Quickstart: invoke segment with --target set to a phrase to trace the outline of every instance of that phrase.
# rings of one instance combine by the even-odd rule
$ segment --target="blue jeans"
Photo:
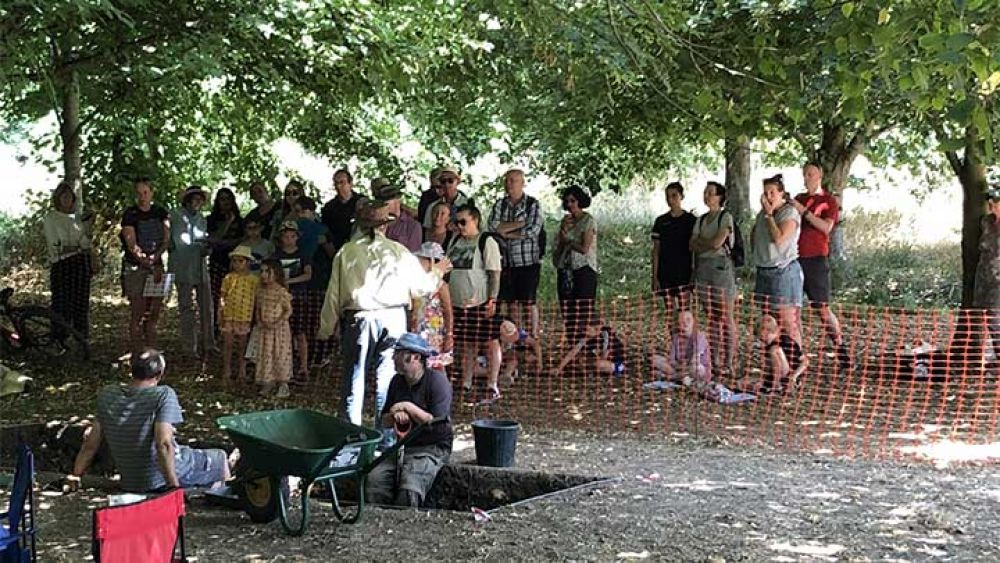
[[[393,344],[407,329],[405,308],[399,307],[372,311],[359,311],[352,317],[346,317],[341,320],[342,352],[347,377],[343,377],[341,416],[356,424],[361,426],[366,375],[370,367],[375,369],[376,376],[376,400],[375,429],[381,430],[381,415],[390,382],[395,373],[393,358]]]

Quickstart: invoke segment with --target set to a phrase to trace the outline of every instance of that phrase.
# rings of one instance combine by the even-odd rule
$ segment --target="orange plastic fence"
[[[840,323],[850,365],[843,367],[817,310],[808,306],[801,308],[802,349],[810,363],[796,386],[765,394],[740,404],[721,404],[701,387],[679,385],[676,389],[658,390],[647,387],[659,377],[650,364],[651,353],[667,354],[679,307],[692,310],[711,347],[719,346],[719,331],[708,331],[707,318],[724,310],[716,301],[689,294],[681,304],[655,295],[602,301],[561,311],[558,303],[539,304],[541,372],[524,350],[505,354],[506,362],[516,352],[520,360],[514,381],[500,379],[502,397],[494,403],[483,402],[485,370],[479,367],[472,391],[463,390],[460,357],[447,370],[455,390],[454,417],[459,422],[487,416],[514,418],[529,430],[537,428],[582,430],[597,435],[626,433],[657,437],[692,434],[718,437],[728,442],[766,444],[790,450],[820,452],[850,457],[899,458],[921,453],[919,448],[942,442],[984,446],[995,442],[998,418],[996,364],[991,358],[990,324],[995,318],[985,311],[931,311],[835,304],[831,306]],[[737,330],[734,371],[712,373],[712,384],[720,383],[732,390],[744,388],[770,371],[757,333],[764,311],[778,312],[756,298],[739,299],[732,311]],[[573,321],[578,317],[596,317],[613,330],[624,346],[626,368],[622,375],[596,372],[587,348],[558,375],[553,370],[575,343],[585,321]],[[313,377],[308,388],[336,394],[342,370],[336,361]],[[372,385],[368,383],[366,405],[370,412]]]

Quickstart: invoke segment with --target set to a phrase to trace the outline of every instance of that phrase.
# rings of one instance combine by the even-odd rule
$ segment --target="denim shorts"
[[[187,487],[210,486],[215,483],[223,481],[225,477],[225,471],[228,461],[228,457],[225,451],[220,449],[195,449],[184,446],[178,446],[178,453],[182,456],[188,456],[191,460],[190,468],[183,474],[179,474],[178,477],[181,487]]]
[[[757,297],[766,304],[770,304],[778,306],[801,306],[803,299],[803,276],[801,268],[797,260],[793,260],[786,266],[774,268],[766,268],[758,267],[756,271],[756,282],[754,291]]]

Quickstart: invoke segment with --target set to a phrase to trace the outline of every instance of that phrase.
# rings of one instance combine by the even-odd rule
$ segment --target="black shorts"
[[[827,257],[823,256],[815,257],[799,258],[799,263],[802,270],[804,281],[804,291],[809,301],[818,304],[826,304],[830,302],[831,296],[831,282],[829,261]]]
[[[541,264],[534,264],[529,266],[505,268],[501,271],[500,288],[498,300],[504,302],[516,302],[535,303],[540,278]]]

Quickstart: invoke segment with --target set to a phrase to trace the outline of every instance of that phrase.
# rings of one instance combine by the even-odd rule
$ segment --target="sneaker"
[[[287,383],[281,383],[278,387],[274,397],[281,398],[286,398],[290,396],[289,388]]]

